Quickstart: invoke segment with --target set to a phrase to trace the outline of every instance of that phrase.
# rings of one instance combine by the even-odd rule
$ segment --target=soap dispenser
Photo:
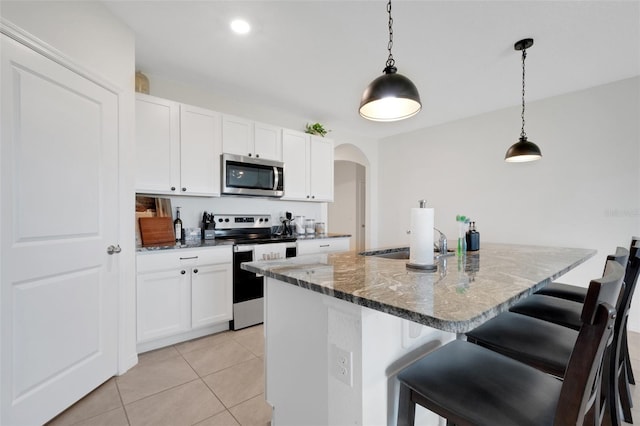
[[[467,251],[479,251],[479,238],[480,240],[479,231],[478,233],[475,226],[475,222],[471,221],[469,230],[466,234]]]

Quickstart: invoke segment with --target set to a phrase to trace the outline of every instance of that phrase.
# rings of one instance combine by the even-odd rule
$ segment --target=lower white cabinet
[[[183,249],[137,254],[137,339],[139,352],[141,352],[225,329],[232,318],[232,250],[230,246],[201,249]],[[214,326],[222,324],[222,328]]]
[[[350,237],[338,237],[336,238],[319,238],[307,240],[303,240],[299,239],[297,242],[297,255],[316,254],[345,251],[350,251]]]

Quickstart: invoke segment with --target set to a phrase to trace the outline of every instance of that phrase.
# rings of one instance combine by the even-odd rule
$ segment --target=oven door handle
[[[247,252],[255,250],[253,245],[235,245],[234,248],[234,252]]]

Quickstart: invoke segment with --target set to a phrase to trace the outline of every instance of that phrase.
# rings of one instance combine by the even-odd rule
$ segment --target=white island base
[[[442,331],[277,280],[269,277],[265,284],[265,337],[266,399],[274,408],[272,426],[396,425],[398,384],[395,376],[399,370],[421,356],[454,339],[456,334]],[[416,425],[440,425],[439,417],[417,406],[416,411]]]

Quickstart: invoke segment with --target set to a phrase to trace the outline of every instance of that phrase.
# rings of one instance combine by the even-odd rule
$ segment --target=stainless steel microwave
[[[284,194],[284,163],[276,161],[250,157],[228,154],[222,154],[222,194],[271,197],[282,197]]]

